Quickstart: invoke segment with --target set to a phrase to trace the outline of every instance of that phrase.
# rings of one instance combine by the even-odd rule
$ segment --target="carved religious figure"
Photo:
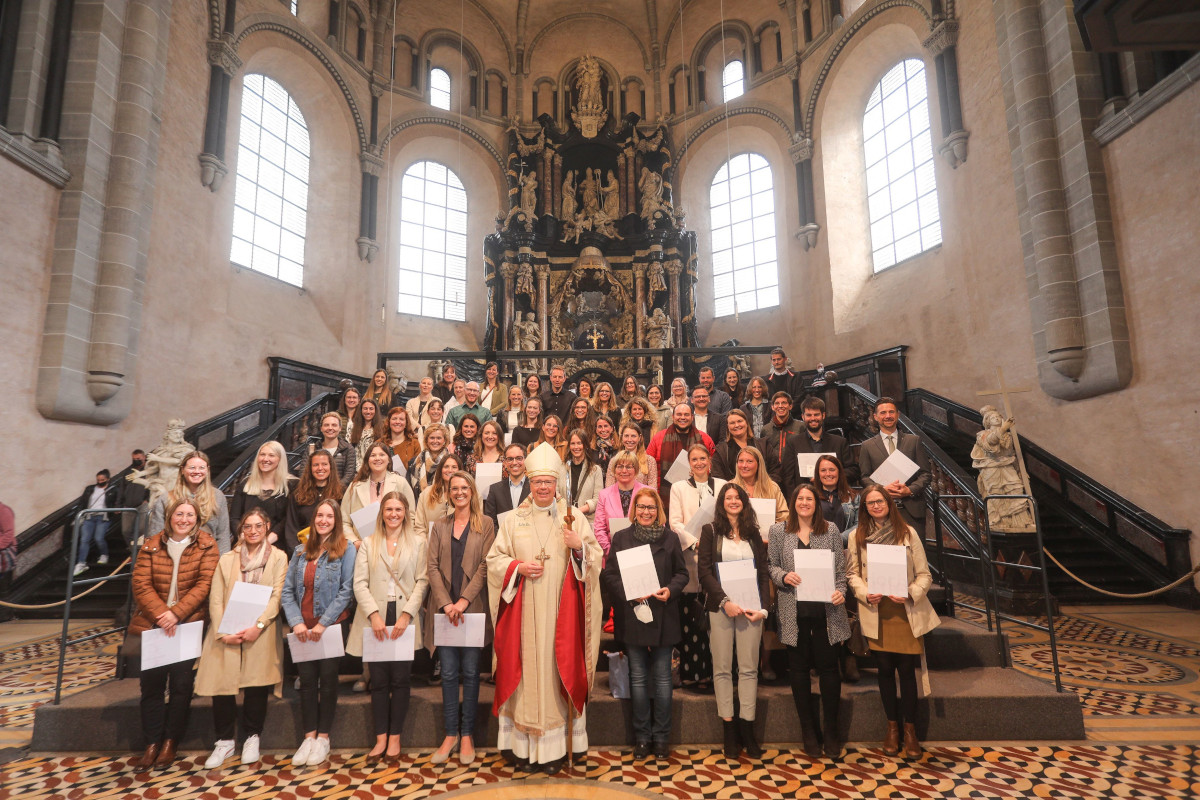
[[[661,176],[643,166],[638,185],[641,195],[641,203],[640,216],[649,225],[653,223],[655,213],[665,208],[662,201],[663,185]]]
[[[131,473],[127,480],[149,488],[149,502],[152,506],[159,496],[165,496],[176,483],[179,469],[183,458],[197,448],[184,440],[185,421],[177,418],[169,421],[161,443],[147,455],[145,468]]]
[[[517,267],[516,280],[515,295],[525,295],[533,300],[535,293],[532,266],[526,262],[520,262]]]
[[[582,192],[582,211],[585,216],[590,219],[594,218],[600,206],[598,198],[599,182],[596,173],[599,171],[589,168],[584,171],[584,176],[579,185]]]
[[[601,94],[601,68],[597,58],[586,55],[580,59],[577,81],[578,93],[578,105],[579,109],[598,108],[603,105]]]
[[[537,195],[537,189],[538,183],[536,170],[532,170],[522,178],[520,184],[521,188],[519,208],[525,213],[527,224],[531,222],[536,213]]]
[[[617,220],[620,215],[620,185],[613,171],[609,170],[607,174],[607,180],[602,189],[603,205],[604,214],[611,220]]]
[[[1000,495],[1021,495],[1027,493],[1018,470],[1015,443],[1014,418],[1005,419],[992,405],[981,408],[984,427],[976,436],[976,440],[971,452],[974,467],[979,471],[977,484],[982,497]],[[1010,532],[1029,532],[1036,529],[1029,501],[1022,499],[998,499],[987,503],[990,525],[992,530]]]
[[[565,221],[569,221],[574,219],[576,211],[576,193],[575,170],[570,170],[567,174],[562,186],[562,192],[561,219]]]
[[[652,298],[659,293],[667,291],[667,285],[665,279],[665,271],[663,265],[656,261],[650,264],[648,271],[648,275],[649,291]]]
[[[514,322],[513,327],[517,350],[528,351],[535,351],[540,348],[541,336],[541,328],[536,321],[535,314],[527,311],[524,321]],[[523,360],[520,369],[524,371],[535,371],[537,367],[535,362],[531,360]]]
[[[643,321],[643,329],[647,348],[665,348],[669,346],[671,324],[661,308],[656,308],[650,317]],[[650,361],[650,370],[655,371],[661,368],[662,360],[657,356]]]

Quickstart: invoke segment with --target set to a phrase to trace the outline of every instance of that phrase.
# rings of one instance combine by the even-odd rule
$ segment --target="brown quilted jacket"
[[[147,539],[138,553],[132,579],[132,588],[136,611],[130,622],[128,634],[135,634],[156,627],[156,618],[167,610],[166,599],[170,590],[173,562],[165,546],[166,532],[161,532]],[[178,577],[178,603],[171,609],[182,623],[204,620],[207,616],[209,591],[219,558],[218,546],[210,534],[201,529],[195,541],[186,548],[181,558]]]

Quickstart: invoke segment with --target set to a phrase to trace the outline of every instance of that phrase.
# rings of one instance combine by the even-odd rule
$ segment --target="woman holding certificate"
[[[211,622],[196,677],[196,694],[212,697],[212,709],[217,740],[213,751],[205,763],[205,769],[219,769],[236,748],[237,696],[242,692],[243,740],[240,764],[253,764],[259,761],[260,735],[264,729],[269,691],[281,685],[283,653],[281,626],[276,624],[288,562],[284,552],[266,543],[271,523],[263,508],[253,508],[242,517],[239,527],[239,540],[235,548],[220,558],[215,571],[208,603]]]
[[[485,558],[495,541],[495,530],[492,519],[483,514],[482,503],[474,483],[466,472],[459,471],[449,479],[449,492],[453,513],[430,527],[428,551],[429,608],[424,621],[425,646],[432,652],[436,643],[441,663],[445,739],[431,757],[431,763],[444,763],[458,746],[461,764],[471,764],[475,758],[474,735],[480,683],[479,662],[492,633]],[[483,614],[485,632],[484,647],[448,646],[434,642],[435,614],[443,614],[455,626],[463,623],[463,614]],[[462,684],[462,704],[459,703],[459,680]]]
[[[412,660],[378,660],[368,657],[364,633],[378,642],[400,639],[411,624],[415,647],[420,647],[421,627],[417,617],[426,595],[426,540],[414,533],[407,496],[394,490],[383,495],[373,531],[363,542],[355,562],[353,584],[357,610],[346,645],[346,652],[370,662],[370,684],[373,726],[377,742],[367,756],[368,764],[399,759],[400,739],[410,701]]]
[[[325,499],[314,510],[311,529],[304,545],[297,547],[288,569],[281,601],[286,620],[299,643],[318,643],[326,636],[344,637],[349,605],[352,596],[356,546],[345,537],[341,513],[336,501]],[[329,736],[336,711],[339,656],[300,661],[292,652],[299,673],[301,715],[305,738],[292,759],[293,766],[318,765],[326,760],[330,751]],[[331,633],[328,629],[336,625],[337,629]]]
[[[634,759],[642,759],[649,755],[652,747],[656,758],[668,758],[672,695],[671,659],[673,646],[681,640],[680,599],[689,577],[678,538],[666,526],[666,515],[657,492],[647,487],[637,491],[632,498],[633,517],[631,526],[615,533],[601,579],[607,594],[613,601],[615,638],[623,644],[629,661],[632,710],[635,739]]]
[[[863,491],[857,527],[850,537],[848,583],[858,600],[862,630],[877,661],[880,694],[888,724],[882,750],[888,755],[898,755],[901,749],[900,732],[903,721],[903,750],[906,758],[919,758],[922,752],[916,730],[918,703],[916,671],[921,666],[923,687],[928,694],[928,677],[924,667],[922,636],[941,622],[926,596],[932,581],[920,535],[904,522],[899,509],[884,488],[873,483]],[[877,584],[885,579],[892,584],[902,584],[886,594],[880,591]],[[890,548],[902,548],[902,559],[893,559]],[[879,573],[873,582],[868,573],[868,566]],[[900,685],[900,701],[897,705],[896,690],[897,677]]]
[[[787,647],[792,694],[799,720],[805,754],[815,759],[821,756],[823,739],[824,755],[836,759],[842,750],[838,725],[841,685],[837,644],[849,638],[850,630],[845,608],[846,576],[844,551],[837,525],[825,521],[816,491],[810,483],[802,483],[792,494],[787,522],[774,524],[769,531],[768,556],[771,579],[779,589],[777,604],[779,638]],[[822,710],[823,728],[812,707],[810,671],[815,667],[818,672]]]
[[[713,522],[702,527],[698,556],[699,583],[707,596],[706,608],[709,614],[714,687],[719,714],[724,722],[724,752],[727,758],[738,758],[743,747],[751,758],[761,758],[762,751],[757,742],[754,726],[758,677],[759,648],[770,599],[767,547],[760,534],[758,520],[745,489],[734,483],[728,483],[717,492]],[[734,691],[732,668],[735,647],[738,661],[737,693],[740,705],[739,720],[734,722]]]
[[[132,593],[136,608],[127,630],[127,637],[152,634],[159,630],[168,637],[175,637],[181,625],[204,620],[207,616],[207,600],[219,555],[216,541],[200,525],[200,513],[197,502],[189,499],[176,499],[165,508],[166,528],[147,539],[140,549],[132,574]],[[177,742],[185,735],[194,682],[195,657],[146,669],[148,643],[143,637],[140,641],[143,663],[140,679],[141,695],[140,708],[145,751],[133,765],[143,769],[168,766],[175,760]],[[169,686],[170,702],[163,702]]]
[[[356,512],[380,502],[384,496],[392,492],[397,492],[405,496],[406,501],[411,505],[413,501],[411,489],[397,473],[391,471],[391,450],[381,441],[374,442],[365,450],[363,463],[354,480],[344,492],[342,506],[343,524],[347,538],[356,542],[371,534],[372,528],[368,522],[363,531],[358,531],[352,520]]]
[[[449,482],[453,475],[465,470],[466,464],[455,453],[448,451],[437,465],[429,486],[422,491],[415,505],[413,514],[415,530],[418,536],[426,537],[432,525],[449,514]]]

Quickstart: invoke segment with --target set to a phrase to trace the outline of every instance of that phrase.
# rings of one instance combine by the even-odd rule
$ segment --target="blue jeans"
[[[77,562],[87,564],[90,547],[93,541],[95,542],[98,552],[106,557],[108,553],[106,538],[109,522],[105,516],[97,514],[85,518],[81,526]]]
[[[479,663],[481,648],[440,646],[436,649],[441,659],[444,724],[446,736],[474,736],[480,684]],[[461,727],[460,718],[459,684],[461,679],[462,686]]]
[[[671,670],[672,646],[647,647],[630,646],[626,648],[630,671],[630,688],[633,723],[636,742],[667,743],[670,735],[673,687]],[[651,679],[653,683],[653,701],[650,696]]]

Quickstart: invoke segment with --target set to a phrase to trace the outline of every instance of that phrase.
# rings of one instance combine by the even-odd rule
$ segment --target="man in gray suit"
[[[928,459],[920,436],[898,430],[899,415],[896,403],[892,398],[884,396],[876,400],[873,417],[879,429],[879,434],[863,441],[859,450],[858,461],[863,482],[867,484],[872,474],[896,448],[918,465],[919,469],[906,483],[895,481],[884,487],[898,505],[905,520],[922,535],[925,512],[924,491],[931,479]]]

